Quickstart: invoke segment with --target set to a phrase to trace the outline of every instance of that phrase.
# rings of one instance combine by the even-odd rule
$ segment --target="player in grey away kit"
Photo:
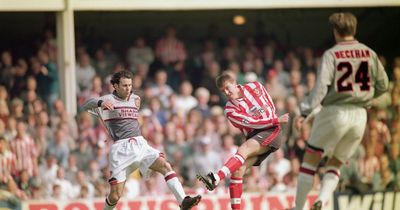
[[[150,171],[154,170],[164,175],[167,185],[179,203],[181,210],[189,210],[194,206],[198,204],[201,199],[199,195],[194,197],[186,196],[182,186],[175,172],[173,171],[171,166],[160,153],[159,151],[149,146],[141,134],[138,120],[140,104],[140,97],[132,93],[132,73],[128,71],[121,71],[113,75],[111,82],[115,90],[112,94],[105,95],[101,97],[88,100],[83,106],[83,109],[95,114],[100,117],[114,142],[110,149],[109,156],[109,168],[111,172],[111,177],[109,180],[110,188],[110,192],[105,201],[104,210],[114,209],[123,192],[126,177],[135,170],[139,168],[140,172],[144,177],[148,177]]]
[[[311,113],[313,109],[322,104],[322,109],[315,117],[303,160],[298,178],[295,206],[295,210],[303,210],[307,195],[312,188],[315,172],[324,153],[329,152],[325,173],[322,180],[322,185],[317,199],[311,209],[320,210],[329,200],[338,183],[340,174],[339,168],[354,152],[361,142],[367,121],[367,109],[371,104],[371,100],[379,96],[388,90],[388,77],[376,53],[371,49],[353,38],[356,32],[357,20],[352,13],[335,13],[330,16],[329,20],[333,27],[333,33],[337,44],[323,54],[322,63],[317,75],[317,82],[310,95],[301,102],[300,109],[302,116],[296,120],[299,128],[306,117]]]

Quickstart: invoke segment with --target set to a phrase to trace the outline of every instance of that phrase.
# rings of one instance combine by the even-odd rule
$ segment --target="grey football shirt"
[[[139,122],[138,121],[139,114],[138,112],[140,104],[140,97],[132,93],[127,100],[123,100],[114,94],[109,94],[103,96],[99,98],[94,98],[89,100],[83,105],[83,109],[87,111],[90,110],[95,113],[100,117],[113,140],[115,141],[119,140],[133,137],[141,135]],[[114,110],[102,109],[97,104],[99,100],[107,101],[111,101],[114,106]]]
[[[309,96],[304,99],[300,105],[301,115],[307,115],[316,107],[320,104],[324,106],[329,105],[351,104],[363,107],[369,107],[373,98],[382,94],[388,90],[388,78],[383,66],[379,60],[377,54],[371,49],[365,45],[355,40],[353,41],[346,41],[338,43],[323,54],[321,66],[317,73],[317,80],[315,85]]]

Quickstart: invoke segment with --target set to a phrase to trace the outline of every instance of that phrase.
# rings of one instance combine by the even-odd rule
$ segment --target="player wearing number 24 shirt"
[[[337,43],[323,54],[321,66],[317,73],[317,82],[309,96],[300,103],[300,109],[302,116],[295,121],[299,128],[303,121],[317,106],[322,105],[322,109],[315,117],[310,138],[307,143],[306,151],[300,169],[296,196],[295,209],[303,210],[307,196],[312,187],[315,173],[322,156],[329,150],[328,160],[326,164],[319,196],[311,209],[316,210],[321,209],[327,203],[338,183],[340,174],[339,168],[354,152],[361,142],[367,120],[367,108],[371,105],[372,99],[379,96],[388,90],[388,78],[383,66],[379,60],[377,54],[370,48],[355,39],[357,20],[352,13],[335,13],[330,16],[329,20],[333,27],[333,33]]]

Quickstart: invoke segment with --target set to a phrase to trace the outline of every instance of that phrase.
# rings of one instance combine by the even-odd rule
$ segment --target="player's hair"
[[[122,78],[126,78],[131,79],[133,78],[133,74],[129,71],[125,70],[121,70],[123,71],[120,71],[114,74],[113,75],[110,81],[112,85],[117,84],[121,83],[120,82],[121,77]]]
[[[225,82],[235,82],[235,78],[232,74],[232,73],[226,71],[220,75],[216,78],[216,85],[219,89],[220,88],[224,85]]]
[[[344,13],[334,13],[329,17],[329,21],[340,36],[353,36],[356,34],[357,22],[357,18],[351,13],[346,12]]]

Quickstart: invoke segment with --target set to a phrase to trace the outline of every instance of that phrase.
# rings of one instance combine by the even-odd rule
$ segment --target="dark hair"
[[[113,73],[112,79],[110,81],[112,85],[117,84],[121,83],[120,82],[121,77],[122,78],[126,78],[131,79],[133,78],[133,74],[129,71],[127,70],[123,70],[118,72],[114,74]]]

